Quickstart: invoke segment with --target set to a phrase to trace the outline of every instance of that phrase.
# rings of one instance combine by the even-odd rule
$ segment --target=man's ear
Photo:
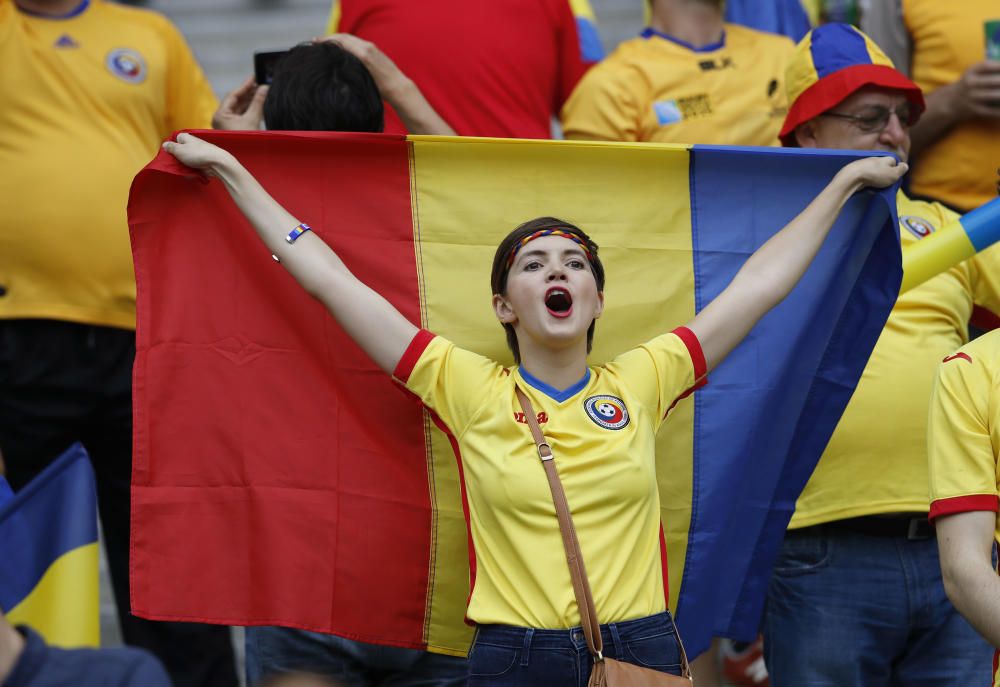
[[[513,324],[518,320],[509,301],[500,294],[494,294],[492,298],[492,302],[497,319],[502,324]]]
[[[796,127],[793,133],[797,144],[802,148],[816,148],[820,147],[817,142],[816,131],[814,120],[809,120]]]

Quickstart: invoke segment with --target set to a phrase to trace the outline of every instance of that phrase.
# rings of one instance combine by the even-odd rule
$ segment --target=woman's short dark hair
[[[504,296],[506,292],[509,269],[509,259],[511,254],[524,238],[539,231],[550,229],[560,229],[579,237],[587,247],[592,257],[589,262],[599,292],[603,292],[605,284],[605,272],[599,257],[597,244],[580,228],[566,221],[552,217],[540,217],[521,224],[505,237],[498,246],[495,255],[491,275],[492,294]],[[508,345],[513,354],[516,363],[520,363],[520,355],[516,332],[511,324],[503,323]],[[587,353],[591,351],[596,322],[596,318],[590,325],[587,331]]]
[[[264,104],[264,117],[268,130],[371,132],[381,132],[384,127],[384,109],[382,99],[374,80],[360,60],[335,43],[324,42],[312,44],[302,44],[293,48],[275,64],[272,82]]]

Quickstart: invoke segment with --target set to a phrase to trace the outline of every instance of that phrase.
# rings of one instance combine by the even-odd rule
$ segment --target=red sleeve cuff
[[[937,517],[966,512],[983,511],[997,512],[1000,505],[997,495],[987,494],[977,494],[940,499],[932,502],[928,518],[932,521]]]
[[[420,329],[411,341],[397,365],[393,373],[393,377],[405,385],[417,362],[435,335],[426,330]]]
[[[707,365],[703,350],[697,337],[689,328],[681,326],[675,329],[673,333],[679,337],[687,348],[692,361],[694,371],[695,383],[682,397],[687,395],[695,390],[704,386],[708,383],[707,374]]]
[[[675,407],[677,403],[708,383],[706,360],[700,342],[697,337],[689,328],[681,326],[671,332],[681,339],[687,348],[691,358],[694,372],[695,382],[692,386],[677,397],[668,409],[667,414]]]
[[[674,334],[679,337],[688,349],[693,365],[696,382],[694,388],[698,388],[706,383],[704,379],[707,374],[707,365],[703,350],[697,337],[689,328],[681,326],[673,330]]]

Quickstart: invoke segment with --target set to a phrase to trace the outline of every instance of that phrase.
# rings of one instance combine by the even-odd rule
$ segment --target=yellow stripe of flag
[[[592,360],[595,364],[691,319],[695,312],[688,177],[689,147],[652,145],[641,152],[629,144],[535,143],[496,139],[453,139],[441,137],[410,137],[415,242],[425,328],[508,365],[513,362],[500,327],[487,306],[491,296],[488,271],[470,284],[462,265],[490,265],[497,244],[516,224],[549,214],[585,227],[599,245],[609,279],[605,293],[608,307],[597,328],[615,335],[597,335]],[[430,431],[429,473],[436,510],[436,549],[432,558],[427,619],[427,645],[438,652],[466,644],[470,632],[454,621],[464,615],[464,596],[453,591],[468,588],[466,534],[454,454],[446,436],[437,430]],[[691,498],[693,404],[682,404],[670,424],[688,430],[665,432],[661,441],[670,443],[660,482],[671,564],[671,593],[674,602],[685,558]],[[649,283],[632,275],[660,273],[656,293],[649,292]],[[648,303],[667,301],[655,319],[636,315],[649,312]],[[469,159],[487,173],[470,174]]]

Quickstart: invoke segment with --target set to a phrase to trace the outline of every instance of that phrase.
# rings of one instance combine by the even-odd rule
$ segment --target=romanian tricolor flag
[[[0,503],[0,608],[11,623],[29,625],[43,636],[48,643],[66,647],[99,646],[98,573],[98,547],[96,493],[93,473],[86,452],[77,443],[19,492]]]
[[[205,183],[163,152],[135,179],[128,208],[139,294],[134,427],[132,609],[147,618],[302,627],[372,642],[464,654],[472,633],[462,620],[471,577],[457,461],[448,440],[270,256],[217,180]],[[855,153],[840,152],[335,134],[200,132],[205,138],[233,152],[278,200],[329,242],[352,270],[414,322],[479,353],[512,362],[490,304],[489,273],[495,246],[516,224],[541,215],[559,216],[584,228],[599,243],[607,272],[606,310],[598,325],[592,362],[598,363],[687,321],[725,287],[750,253],[797,213]],[[712,634],[755,634],[767,579],[794,502],[840,417],[894,301],[902,277],[894,195],[891,191],[860,193],[851,200],[803,282],[714,373],[708,386],[681,404],[661,433],[659,478],[669,557],[669,587],[686,640],[699,652]]]

